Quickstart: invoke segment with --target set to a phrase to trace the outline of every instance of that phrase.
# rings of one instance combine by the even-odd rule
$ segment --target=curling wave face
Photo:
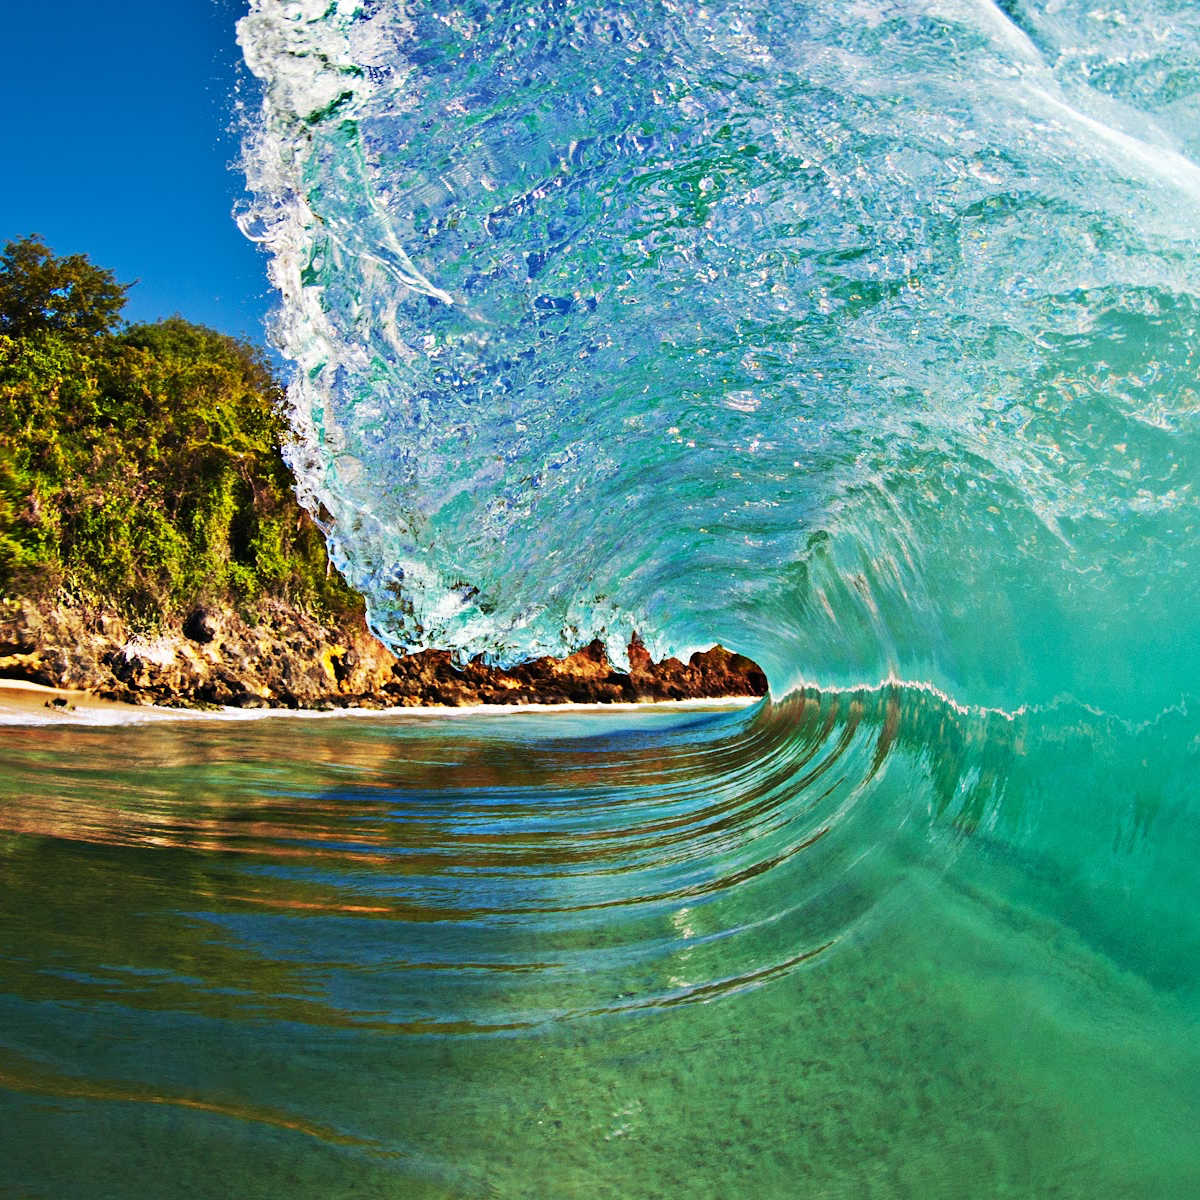
[[[659,654],[723,640],[759,660],[779,696],[805,680],[838,689],[892,678],[930,683],[963,704],[1016,709],[1065,697],[1146,720],[1193,691],[1196,667],[1198,415],[1200,13],[1167,0],[1102,13],[1091,5],[910,0],[885,5],[320,3],[254,4],[239,28],[248,63],[266,84],[262,118],[248,138],[245,164],[254,197],[242,225],[269,248],[283,301],[274,332],[294,364],[295,462],[307,500],[325,513],[337,562],[368,596],[374,626],[396,646],[442,645],[503,660],[570,649],[598,633],[618,658],[634,626]]]

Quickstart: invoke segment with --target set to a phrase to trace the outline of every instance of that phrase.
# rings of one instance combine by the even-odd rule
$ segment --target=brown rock
[[[312,708],[581,702],[600,703],[764,695],[768,687],[764,674],[751,660],[718,647],[692,655],[688,665],[670,657],[656,665],[636,635],[629,645],[630,674],[615,672],[599,639],[561,659],[542,657],[505,670],[475,660],[458,670],[447,651],[429,650],[397,658],[372,636],[360,616],[334,627],[280,601],[264,601],[251,622],[232,610],[197,605],[179,624],[168,624],[152,638],[134,638],[119,615],[89,609],[11,599],[0,603],[0,676],[90,692],[105,698],[169,705]]]
[[[196,643],[209,644],[217,637],[220,629],[219,623],[213,613],[202,607],[197,607],[188,615],[183,624],[183,635]]]

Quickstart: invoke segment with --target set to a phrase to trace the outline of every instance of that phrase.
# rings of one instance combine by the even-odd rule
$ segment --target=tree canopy
[[[203,598],[241,605],[269,595],[330,611],[345,611],[362,606],[329,565],[320,531],[297,502],[282,450],[290,434],[282,409],[283,392],[261,348],[178,317],[116,330],[126,288],[81,255],[58,259],[33,238],[9,244],[0,258],[0,595],[59,595],[156,619]]]
[[[130,285],[118,283],[113,272],[94,266],[84,254],[56,257],[35,233],[20,239],[9,241],[0,255],[0,334],[23,337],[43,331],[87,336],[111,332],[118,324]]]

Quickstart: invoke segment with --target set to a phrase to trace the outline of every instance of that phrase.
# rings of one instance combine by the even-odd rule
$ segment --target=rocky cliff
[[[304,611],[275,600],[262,601],[251,620],[231,609],[198,608],[148,634],[140,634],[121,617],[93,609],[21,600],[0,602],[0,676],[85,692],[107,699],[181,707],[218,706],[312,708],[441,705],[630,702],[764,695],[768,684],[754,662],[717,646],[692,656],[687,664],[671,657],[655,664],[636,638],[630,647],[630,673],[615,672],[599,641],[563,659],[540,658],[503,671],[475,661],[458,670],[443,650],[398,657],[389,652],[358,617],[338,624],[324,623]]]

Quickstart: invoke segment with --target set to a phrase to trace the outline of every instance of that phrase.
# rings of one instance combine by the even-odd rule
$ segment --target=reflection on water
[[[1186,1195],[1200,1180],[1195,917],[1176,902],[1196,880],[1196,832],[1180,788],[1183,714],[1142,729],[1143,778],[1112,780],[1102,723],[1087,714],[964,716],[930,692],[887,690],[835,697],[808,692],[760,710],[182,723],[152,728],[6,728],[0,783],[0,1184],[22,1196],[144,1195],[215,1196],[656,1196]]]

